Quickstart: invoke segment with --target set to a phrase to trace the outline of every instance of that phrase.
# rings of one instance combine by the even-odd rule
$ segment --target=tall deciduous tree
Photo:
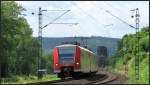
[[[3,74],[7,73],[8,75],[12,74],[22,74],[29,75],[30,73],[34,73],[37,69],[37,62],[38,50],[39,44],[37,40],[37,39],[32,37],[32,30],[29,26],[26,20],[21,14],[21,12],[25,10],[24,8],[13,1],[2,1],[1,4],[1,24],[0,35],[1,33],[0,39],[1,43],[0,48],[0,60],[1,76],[6,76],[1,74]]]

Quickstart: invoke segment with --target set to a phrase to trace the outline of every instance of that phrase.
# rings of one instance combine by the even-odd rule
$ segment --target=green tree
[[[128,34],[130,35],[125,35],[121,40],[119,44],[119,46],[117,52],[113,57],[109,59],[110,63],[110,64],[112,67],[113,68],[118,69],[118,71],[122,71],[124,70],[123,66],[128,64],[129,65],[128,68],[129,70],[128,75],[129,77],[133,77],[133,75],[135,76],[134,68],[135,64],[135,59],[137,52],[137,47],[138,43],[137,45],[138,40],[137,38],[137,34]],[[148,77],[149,71],[149,62],[148,64],[149,60],[149,56],[148,58],[149,50],[149,26],[145,27],[143,27],[138,33],[140,37],[139,40],[139,46],[140,50],[139,54],[140,60],[140,78],[142,78],[138,81],[140,83],[144,83],[147,84],[149,80],[149,75]],[[129,79],[129,83],[136,83],[138,82],[136,81],[130,80]],[[115,62],[114,64],[112,63]]]
[[[1,74],[4,74],[7,73],[7,76],[12,75],[19,75],[21,74],[28,75],[31,73],[35,73],[37,70],[37,60],[39,44],[37,40],[37,39],[32,37],[32,31],[28,24],[26,20],[21,14],[21,12],[25,10],[24,8],[13,1],[2,1],[1,4],[1,24],[0,35],[1,33],[0,39],[1,43],[0,48],[0,60]],[[5,75],[1,75],[3,76]]]

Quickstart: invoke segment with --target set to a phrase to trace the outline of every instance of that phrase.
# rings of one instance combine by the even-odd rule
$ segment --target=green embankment
[[[53,74],[53,59],[52,55],[48,54],[47,53],[42,56],[39,56],[39,50],[40,44],[38,41],[38,39],[32,36],[32,30],[25,17],[23,15],[22,17],[22,12],[26,10],[25,8],[18,4],[14,1],[2,1],[1,4],[1,21],[0,38],[1,43],[0,48],[0,83],[19,83],[34,82],[48,80],[52,80],[59,79],[55,76],[50,74]],[[39,60],[40,68],[46,69],[46,76],[41,80],[37,80],[37,74],[38,66],[38,62]]]
[[[135,80],[135,63],[136,49],[137,41],[136,34],[125,35],[122,39],[120,43],[119,44],[118,52],[112,57],[109,60],[109,62],[111,70],[115,69],[114,70],[114,71],[119,73],[127,75],[128,79],[129,77],[128,83],[131,84],[138,84],[136,83],[143,84],[149,84],[149,26],[147,27],[142,28],[140,32],[139,33],[140,37],[139,44],[140,50],[139,54],[140,59],[139,76],[140,79],[139,80]]]
[[[28,75],[30,76],[24,75],[14,75],[10,77],[6,78],[2,78],[1,80],[1,84],[19,84],[34,83],[48,81],[60,80],[60,78],[58,78],[56,74],[52,74],[53,72],[53,57],[52,53],[44,53],[42,58],[41,59],[42,63],[41,61],[42,65],[42,68],[43,66],[46,70],[46,73],[44,77],[43,78],[39,80],[36,75]]]
[[[28,76],[14,76],[11,78],[3,78],[1,82],[1,84],[21,84],[34,83],[47,81],[60,80],[60,78],[56,77],[58,76],[53,74],[51,75],[45,75],[42,79],[38,79],[37,76],[32,76],[34,75],[30,76],[32,75]]]

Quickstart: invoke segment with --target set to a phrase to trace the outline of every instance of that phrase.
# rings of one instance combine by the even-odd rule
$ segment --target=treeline
[[[1,77],[9,77],[13,75],[23,75],[36,74],[37,70],[38,54],[39,44],[37,38],[32,37],[32,30],[24,17],[21,13],[21,12],[25,10],[22,6],[18,5],[16,2],[12,1],[2,1],[1,4],[1,19],[0,38],[0,69]]]
[[[119,47],[116,54],[111,58],[109,60],[109,65],[113,68],[117,69],[119,71],[125,71],[125,69],[128,73],[129,78],[134,80],[129,80],[129,83],[138,83],[136,82],[138,81],[134,81],[135,73],[135,57],[137,54],[137,49],[136,51],[138,44],[138,40],[136,36],[138,35],[136,34],[128,34],[130,35],[125,35],[120,42],[118,47]],[[140,50],[139,48],[140,68],[139,66],[140,72],[140,80],[138,82],[141,83],[148,83],[149,79],[149,50],[149,26],[142,28],[138,34],[139,34],[139,46]]]
[[[41,66],[42,64],[41,68],[42,66],[45,70],[46,68],[46,73],[49,74],[53,74],[54,73],[53,70],[54,70],[53,65],[54,65],[53,62],[53,52],[49,53],[50,52],[45,52],[41,60]]]

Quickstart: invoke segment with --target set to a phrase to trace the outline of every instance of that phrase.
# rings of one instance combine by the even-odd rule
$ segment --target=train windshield
[[[73,63],[74,63],[74,55],[75,51],[73,47],[68,47],[64,48],[59,48],[59,59],[60,63],[66,64],[70,63],[68,64]]]

